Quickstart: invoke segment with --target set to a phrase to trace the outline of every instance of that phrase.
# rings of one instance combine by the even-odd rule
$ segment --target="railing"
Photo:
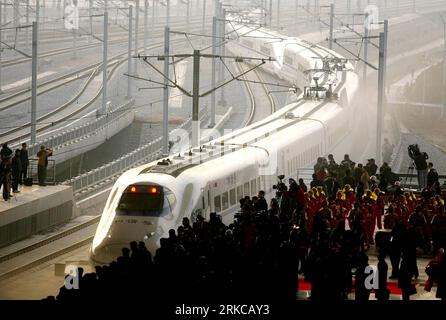
[[[48,159],[47,173],[45,181],[46,184],[55,185],[56,183],[56,164],[55,160],[51,159]],[[27,176],[28,178],[32,178],[34,184],[38,183],[38,159],[36,158],[30,158],[29,161],[29,165],[27,171]]]
[[[134,103],[133,99],[122,105],[110,110],[108,114],[100,116],[100,117],[93,121],[80,126],[77,126],[70,130],[60,132],[29,146],[28,149],[28,153],[32,155],[36,154],[40,150],[40,146],[43,145],[48,148],[55,150],[62,146],[75,141],[92,134],[104,128],[109,124],[126,115],[133,110],[130,108]],[[20,143],[13,146],[14,149],[20,147]]]
[[[64,182],[64,184],[72,186],[75,197],[78,197],[88,191],[111,183],[117,179],[122,173],[130,169],[151,161],[158,159],[161,155],[162,143],[162,136],[152,141],[123,156],[104,165]],[[190,125],[192,121],[190,117],[178,127],[174,130],[184,129]],[[203,108],[199,114],[199,119],[202,120],[207,116],[207,109]]]

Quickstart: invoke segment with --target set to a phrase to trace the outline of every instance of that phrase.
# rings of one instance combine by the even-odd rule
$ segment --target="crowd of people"
[[[411,192],[404,192],[397,183],[390,189],[391,171],[383,164],[377,177],[377,167],[372,158],[365,166],[354,164],[347,155],[339,165],[330,154],[328,160],[320,158],[315,166],[314,180],[308,188],[301,178],[298,182],[290,178],[287,183],[282,175],[274,188],[277,192],[268,205],[263,190],[256,196],[240,198],[240,209],[231,225],[225,225],[218,214],[211,212],[209,221],[200,216],[194,222],[185,217],[178,229],[169,231],[169,237],[160,239],[160,246],[153,257],[142,242],[131,242],[130,249],[123,248],[121,257],[107,266],[97,266],[95,273],[84,274],[80,268],[79,290],[70,290],[63,286],[58,295],[47,300],[65,300],[85,298],[125,298],[182,299],[269,298],[295,300],[299,287],[299,274],[311,284],[311,299],[315,301],[342,301],[354,290],[357,301],[369,300],[371,292],[365,281],[369,269],[368,254],[371,245],[375,244],[378,255],[379,288],[374,291],[378,300],[390,299],[387,287],[388,267],[385,257],[391,256],[391,278],[397,279],[405,301],[416,291],[413,280],[418,277],[417,255],[419,250],[429,251],[432,243],[436,256],[425,270],[429,276],[425,289],[430,291],[433,285],[437,286],[437,297],[446,300],[446,261],[443,248],[446,244],[446,216],[444,210],[444,194],[435,183],[417,196]]]
[[[1,162],[0,163],[0,187],[2,191],[3,200],[7,201],[12,198],[12,195],[20,192],[19,188],[25,184],[28,179],[29,156],[28,154],[27,143],[22,143],[21,148],[14,151],[9,148],[7,143],[4,143],[0,151]],[[46,174],[48,163],[48,157],[52,155],[52,150],[41,146],[41,148],[37,154],[38,162],[38,180],[40,186],[45,186],[46,180]]]

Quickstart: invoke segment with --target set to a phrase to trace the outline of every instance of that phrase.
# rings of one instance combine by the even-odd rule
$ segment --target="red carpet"
[[[390,294],[399,295],[403,294],[402,293],[400,288],[398,288],[398,283],[395,281],[392,282],[388,281],[387,284],[387,288],[390,292]],[[304,279],[303,278],[299,278],[298,287],[299,285],[298,290],[301,291],[311,291],[311,283],[309,282],[304,281]],[[354,279],[353,281],[353,287],[354,285]],[[371,291],[374,292],[374,290]]]

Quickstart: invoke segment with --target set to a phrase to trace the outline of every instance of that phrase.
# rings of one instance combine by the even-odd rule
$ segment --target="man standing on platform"
[[[42,145],[40,148],[40,150],[37,154],[38,160],[38,175],[39,185],[41,186],[45,186],[46,184],[47,169],[48,163],[48,157],[52,155],[52,150]]]
[[[28,152],[26,143],[22,143],[22,147],[20,151],[20,157],[22,168],[22,178],[20,183],[23,184],[25,183],[25,179],[27,179],[27,172],[29,164]]]
[[[21,179],[22,172],[22,168],[20,156],[20,151],[21,150],[17,149],[13,158],[12,159],[11,165],[12,179],[12,185],[13,193],[19,193],[18,187]]]

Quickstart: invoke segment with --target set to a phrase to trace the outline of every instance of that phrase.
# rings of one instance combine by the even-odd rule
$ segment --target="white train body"
[[[358,89],[358,78],[349,62],[344,64],[342,69],[331,73],[319,72],[314,73],[321,79],[319,85],[326,89],[331,85],[335,98],[329,99],[300,96],[297,102],[286,106],[263,120],[207,143],[201,150],[194,149],[191,157],[187,152],[180,158],[170,156],[171,164],[158,166],[157,161],[129,170],[117,180],[110,193],[94,238],[90,253],[91,260],[96,263],[108,263],[121,254],[121,248],[128,246],[130,241],[144,241],[147,247],[153,251],[159,244],[160,237],[168,237],[168,229],[179,227],[184,217],[194,218],[198,213],[208,218],[210,212],[216,212],[222,216],[224,222],[229,223],[239,206],[239,199],[245,195],[254,196],[260,189],[270,194],[279,174],[296,177],[297,169],[313,163],[318,156],[326,155],[338,145],[349,132],[350,124],[357,112],[357,107],[352,101]],[[323,68],[323,58],[343,58],[336,53],[325,48],[294,38],[284,37],[263,28],[259,29],[233,24],[239,35],[246,34],[230,44],[229,51],[240,56],[274,57],[277,61],[263,65],[264,69],[302,88],[314,85],[306,70]],[[273,37],[281,37],[283,41],[273,41]],[[136,186],[136,192],[131,193],[132,186]]]

